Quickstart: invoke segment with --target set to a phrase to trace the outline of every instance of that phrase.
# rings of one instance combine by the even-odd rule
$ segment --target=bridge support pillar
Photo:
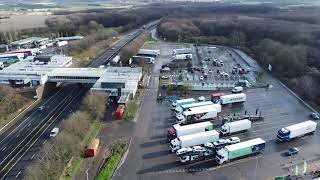
[[[44,84],[39,86],[36,90],[37,95],[38,99],[42,99],[48,97],[50,95],[54,92],[55,92],[55,91],[57,87],[57,83],[55,82],[48,82]]]

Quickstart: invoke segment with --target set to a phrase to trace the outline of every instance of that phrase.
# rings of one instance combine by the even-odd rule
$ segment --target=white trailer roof
[[[299,129],[303,127],[306,127],[312,125],[317,124],[316,122],[309,120],[307,121],[306,121],[296,124],[286,127],[286,129],[290,130],[291,131],[295,131],[293,130]]]
[[[175,124],[174,127],[177,131],[186,130],[192,129],[195,128],[203,127],[207,127],[213,124],[209,121],[205,121],[205,122],[198,123],[187,125],[182,126],[178,124]]]
[[[202,109],[216,109],[217,108],[221,109],[221,105],[219,104],[210,104],[212,105],[208,105],[196,107],[190,108],[190,111],[198,111]]]
[[[190,98],[186,99],[176,100],[176,103],[182,103],[191,101],[195,101],[195,99],[193,98]]]
[[[241,98],[247,95],[243,93],[235,93],[237,94],[232,94],[221,96],[222,99],[233,98]]]
[[[184,110],[185,109],[196,107],[204,106],[213,104],[213,102],[211,101],[204,101],[206,102],[201,102],[189,104],[185,104],[181,106]]]
[[[259,144],[265,143],[266,142],[262,139],[260,138],[257,138],[253,139],[246,141],[231,145],[226,146],[225,149],[227,149],[229,151],[233,151],[244,148],[252,146]]]
[[[180,141],[187,141],[192,139],[196,137],[215,136],[220,134],[215,130],[209,130],[211,131],[207,131],[193,134],[183,136],[179,137]]]
[[[242,124],[246,122],[247,123],[251,123],[251,121],[247,119],[243,119],[245,120],[241,120],[227,123],[230,127],[237,126]]]
[[[214,111],[218,112],[216,109],[212,108],[202,108],[200,109],[199,109],[188,111],[183,112],[183,115],[186,116],[198,114],[202,113],[206,113]]]

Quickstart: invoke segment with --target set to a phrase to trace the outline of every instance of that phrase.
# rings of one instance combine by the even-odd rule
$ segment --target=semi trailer
[[[155,56],[153,57],[158,56],[160,55],[160,50],[156,50],[144,49],[140,49],[138,53],[138,55]]]
[[[223,135],[235,133],[242,131],[244,131],[250,129],[252,124],[250,120],[246,119],[243,119],[245,120],[241,120],[232,122],[225,123],[225,124],[221,126],[221,132]]]
[[[242,142],[239,143],[226,146],[223,148],[217,151],[216,154],[215,160],[216,160],[218,164],[222,164],[236,159],[245,157],[251,155],[260,153],[264,151],[266,142],[262,139],[261,138],[258,138],[254,139]]]
[[[296,124],[286,127],[280,129],[277,134],[277,139],[280,141],[288,141],[294,138],[306,135],[307,134],[313,133],[316,131],[317,123],[313,121],[309,120],[307,121],[306,121]]]
[[[185,111],[182,115],[178,115],[176,118],[177,118],[177,123],[182,124],[190,124],[198,122],[200,122],[211,119],[216,118],[218,113],[218,110],[213,108],[201,108],[197,109],[192,109],[189,111]]]
[[[199,107],[210,105],[214,104],[213,103],[212,101],[204,101],[206,102],[201,102],[189,104],[181,105],[181,106],[176,108],[175,111],[175,113],[176,115],[181,114],[185,111],[189,110],[190,108]]]
[[[220,97],[220,101],[221,105],[224,105],[238,103],[242,103],[246,101],[246,94],[242,93],[237,93],[239,94],[235,94],[225,95]]]
[[[192,54],[175,54],[177,55],[173,55],[173,59],[176,60],[191,60],[192,58]]]
[[[191,104],[197,101],[193,98],[189,98],[187,99],[176,100],[176,101],[172,103],[172,108],[174,111],[176,107],[179,107],[186,104]]]
[[[167,133],[167,138],[168,142],[169,142],[174,139],[179,137],[191,134],[203,132],[211,130],[213,130],[213,125],[211,122],[207,121],[205,122],[204,122],[193,124],[182,126],[178,124],[173,125],[173,128],[170,128]]]
[[[191,54],[192,50],[191,52],[191,48],[183,48],[181,49],[174,49],[172,54],[174,55],[181,54]]]
[[[173,139],[170,143],[171,151],[174,152],[179,149],[192,146],[204,144],[208,142],[213,142],[218,140],[219,138],[219,133],[215,130],[210,130],[212,131],[208,131],[192,134],[183,136]]]

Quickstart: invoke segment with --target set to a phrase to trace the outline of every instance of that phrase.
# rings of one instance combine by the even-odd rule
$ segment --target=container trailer
[[[216,156],[215,160],[216,160],[218,164],[222,164],[236,159],[245,157],[251,155],[261,153],[264,151],[266,142],[262,139],[261,138],[257,138],[255,139],[254,139],[242,142],[239,143],[226,146],[216,152]]]
[[[189,98],[187,99],[176,100],[176,101],[172,103],[172,108],[174,111],[176,107],[179,107],[186,104],[191,104],[197,101],[193,98]]]
[[[221,105],[224,105],[238,103],[242,103],[246,101],[246,94],[242,93],[237,93],[239,94],[233,94],[221,96],[220,98],[221,102],[220,100]]]
[[[243,131],[250,129],[252,124],[250,120],[246,119],[243,119],[245,120],[241,120],[232,122],[225,123],[225,124],[221,126],[221,132],[223,135],[230,134],[238,132]]]
[[[280,141],[288,141],[294,138],[306,135],[307,134],[313,133],[316,131],[317,123],[313,121],[309,120],[307,121],[306,121],[296,124],[286,127],[280,129],[277,134],[277,139]]]

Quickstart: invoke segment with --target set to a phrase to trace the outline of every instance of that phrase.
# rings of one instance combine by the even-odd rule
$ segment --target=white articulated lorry
[[[242,103],[246,101],[246,94],[242,93],[237,93],[239,94],[235,94],[225,95],[220,97],[221,105],[224,105],[238,103]]]
[[[277,138],[280,141],[288,141],[294,138],[306,135],[307,134],[313,133],[316,131],[317,123],[313,121],[309,120],[307,121],[306,121],[296,124],[283,128],[282,128],[278,131]]]
[[[242,120],[226,123],[225,124],[221,126],[221,132],[223,135],[230,134],[238,132],[243,131],[250,129],[252,124],[250,120],[246,119]]]
[[[183,114],[176,117],[177,119],[177,123],[182,124],[190,124],[198,122],[200,122],[211,119],[216,118],[218,113],[217,109],[212,108],[208,108],[202,107],[204,108],[195,109],[195,111],[192,107],[192,110],[183,112]]]
[[[146,49],[140,49],[138,53],[138,55],[154,56],[159,56],[160,54],[160,50],[156,50]]]
[[[216,152],[216,158],[215,158],[218,164],[222,164],[226,162],[232,161],[232,160],[245,157],[253,154],[257,154],[262,152],[264,151],[266,142],[262,139],[261,138],[258,138],[254,139],[238,143],[226,146]]]
[[[174,55],[181,54],[191,54],[192,51],[191,48],[184,48],[180,49],[174,49],[172,54]]]
[[[190,108],[201,107],[209,105],[213,105],[213,102],[211,101],[207,101],[203,102],[199,102],[190,104],[181,105],[181,106],[176,108],[175,111],[175,115],[177,115],[181,114],[185,111],[189,110]]]
[[[192,54],[177,54],[173,56],[173,59],[176,60],[191,60],[192,58]]]
[[[192,134],[184,136],[182,136],[172,140],[170,143],[171,151],[174,152],[179,149],[192,146],[204,144],[208,142],[213,142],[218,140],[219,138],[219,133],[215,130],[210,130],[212,131],[207,131],[199,133]]]
[[[178,124],[173,125],[173,128],[170,128],[167,133],[167,138],[168,142],[169,142],[174,139],[179,137],[191,134],[203,132],[208,131],[213,129],[213,125],[211,122],[207,121],[205,122],[198,123],[182,126]]]

